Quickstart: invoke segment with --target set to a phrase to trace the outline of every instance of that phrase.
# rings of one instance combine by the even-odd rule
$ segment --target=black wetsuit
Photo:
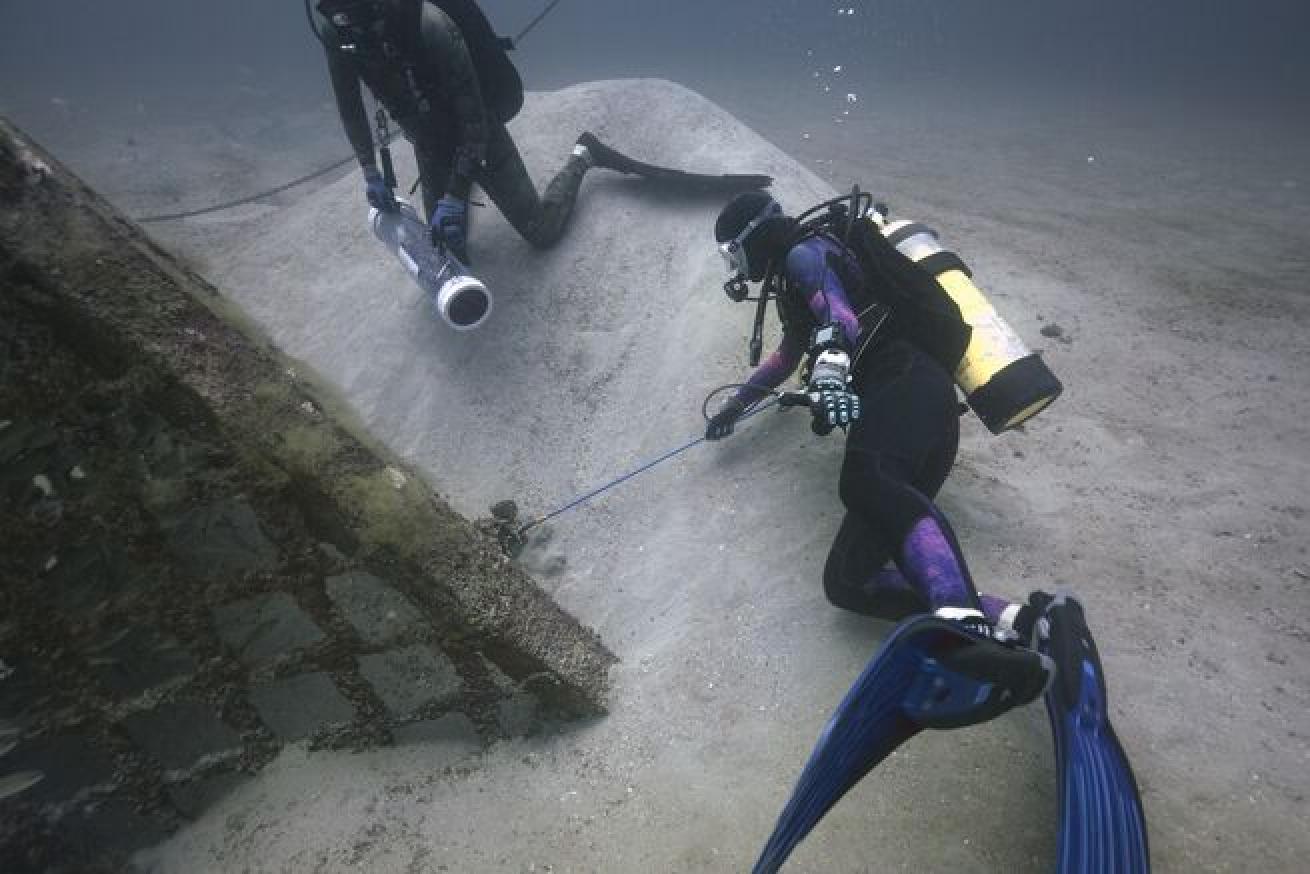
[[[859,613],[894,618],[925,609],[927,601],[914,589],[902,586],[876,572],[892,560],[915,522],[929,515],[939,515],[932,504],[955,463],[959,438],[959,407],[952,379],[938,363],[903,338],[893,338],[877,346],[855,370],[853,388],[862,400],[864,414],[849,429],[839,488],[846,512],[824,567],[824,591],[832,604]]]
[[[916,341],[929,317],[919,313],[906,317],[904,307],[883,321],[877,282],[867,281],[856,256],[833,237],[820,234],[791,247],[786,257],[778,307],[783,324],[783,344],[749,377],[748,387],[777,388],[800,363],[807,337],[817,324],[838,324],[853,355],[853,391],[861,397],[863,414],[849,429],[838,491],[847,510],[823,571],[825,593],[833,605],[869,615],[895,618],[941,606],[977,606],[977,597],[962,554],[948,523],[932,502],[955,462],[959,436],[959,406],[953,381],[943,366]],[[745,386],[737,395],[742,402],[757,400],[760,394]],[[882,569],[893,560],[899,570]]]
[[[426,214],[430,217],[438,199],[447,194],[466,200],[473,182],[481,186],[511,224],[526,240],[538,247],[552,246],[561,236],[571,214],[582,179],[590,165],[586,158],[574,154],[540,197],[505,125],[521,104],[521,84],[499,45],[489,46],[490,30],[472,0],[444,4],[464,17],[465,25],[488,29],[478,44],[471,44],[452,15],[435,0],[392,0],[381,30],[364,33],[365,39],[352,42],[355,34],[340,31],[315,9],[312,17],[327,53],[330,75],[343,125],[362,168],[376,167],[372,127],[362,99],[361,82],[386,109],[415,149]],[[342,49],[346,43],[357,46],[353,53]]]

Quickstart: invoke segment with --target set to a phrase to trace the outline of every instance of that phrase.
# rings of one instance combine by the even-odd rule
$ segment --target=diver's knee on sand
[[[893,552],[875,530],[868,526],[860,516],[848,513],[841,524],[828,553],[823,572],[824,594],[833,606],[863,615],[889,620],[896,620],[927,610],[927,605],[897,572],[887,567]]]
[[[830,552],[823,574],[823,585],[826,598],[833,606],[863,615],[872,616],[876,618],[888,618],[879,614],[876,603],[866,595],[862,588],[856,581],[846,579],[841,569],[842,559],[834,552]]]
[[[577,155],[572,155],[563,169],[556,175],[547,188],[544,196],[538,201],[531,217],[514,225],[520,234],[537,249],[548,249],[557,244],[567,229],[575,207],[582,181],[591,164],[587,159]]]
[[[833,566],[833,557],[830,553],[829,562],[825,567],[823,579],[825,595],[832,606],[858,614],[888,621],[899,621],[913,615],[929,611],[927,602],[907,585],[903,587],[879,585],[878,573],[872,574],[867,581],[861,582],[840,572],[839,568]]]

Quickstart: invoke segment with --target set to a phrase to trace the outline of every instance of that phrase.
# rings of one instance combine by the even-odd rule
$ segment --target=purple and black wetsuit
[[[892,620],[946,606],[982,608],[994,623],[1008,602],[993,598],[979,598],[949,523],[932,501],[954,463],[959,437],[959,409],[953,380],[937,362],[895,332],[894,327],[856,358],[852,389],[862,398],[863,414],[849,429],[839,491],[847,512],[831,550],[824,571],[825,594],[835,606]],[[839,242],[821,235],[795,245],[786,257],[784,295],[795,295],[778,303],[784,319],[782,344],[749,376],[748,386],[774,390],[794,372],[805,354],[810,332],[815,325],[839,324],[852,351],[868,340],[838,270],[834,270],[830,255],[840,259],[843,274],[862,282],[859,264]],[[762,394],[743,387],[736,395],[744,404],[758,400]]]

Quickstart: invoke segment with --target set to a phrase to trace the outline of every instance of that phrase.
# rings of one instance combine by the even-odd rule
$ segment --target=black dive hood
[[[315,7],[335,25],[357,27],[366,26],[384,16],[387,11],[387,3],[382,0],[317,0]]]
[[[802,240],[823,230],[838,234],[844,242],[848,242],[856,219],[879,207],[869,193],[861,191],[857,184],[850,193],[827,200],[804,211],[795,218],[795,230],[783,251],[788,251]],[[769,300],[776,292],[779,264],[775,260],[769,264],[762,282],[759,297],[748,297],[747,279],[737,275],[725,283],[724,291],[733,302],[752,301],[757,303],[749,346],[749,362],[751,367],[757,366],[762,356],[764,324]]]
[[[311,6],[319,12],[330,26],[330,32],[335,34],[337,42],[334,47],[351,54],[372,53],[380,48],[380,36],[378,25],[384,21],[389,11],[389,4],[383,0],[305,0],[305,8],[312,30],[321,37],[311,12]]]

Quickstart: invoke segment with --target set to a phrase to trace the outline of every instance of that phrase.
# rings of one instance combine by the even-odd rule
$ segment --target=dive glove
[[[821,436],[829,433],[836,427],[845,427],[858,420],[861,414],[861,399],[848,389],[849,356],[843,351],[833,349],[823,351],[816,360],[808,387],[812,397],[810,408],[813,419],[811,426],[814,433]]]
[[[859,396],[836,384],[813,384],[811,392],[818,395],[810,407],[813,418],[811,425],[813,432],[821,436],[828,434],[836,427],[844,427],[859,419],[861,414],[861,404]]]
[[[719,412],[709,419],[705,434],[705,439],[713,441],[727,437],[733,433],[736,421],[740,418],[745,409],[745,405],[736,398],[730,398],[723,406]]]
[[[467,250],[468,204],[463,199],[448,195],[439,200],[433,212],[430,222],[432,241],[435,246],[447,250],[463,263],[468,263]]]
[[[394,211],[399,207],[392,191],[385,183],[382,173],[375,167],[366,167],[363,172],[366,185],[366,197],[369,204],[380,211],[385,212]]]

